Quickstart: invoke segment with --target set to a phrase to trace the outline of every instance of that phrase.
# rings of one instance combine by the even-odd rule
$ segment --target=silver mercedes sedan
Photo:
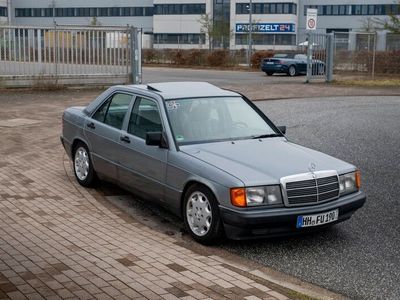
[[[224,235],[232,239],[267,237],[319,230],[350,218],[365,203],[366,197],[360,189],[360,174],[355,166],[327,155],[290,142],[284,135],[286,130],[285,126],[277,127],[250,101],[239,93],[221,89],[206,82],[177,82],[111,87],[86,107],[72,107],[65,110],[63,117],[62,143],[67,153],[72,160],[77,181],[85,187],[94,185],[99,179],[111,181],[147,199],[157,201],[183,218],[186,227],[195,240],[207,244],[215,242]]]

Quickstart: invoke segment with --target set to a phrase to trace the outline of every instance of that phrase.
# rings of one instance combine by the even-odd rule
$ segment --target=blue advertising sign
[[[270,33],[289,32],[295,32],[295,24],[287,23],[255,23],[257,24],[252,24],[252,32]],[[249,24],[247,23],[237,23],[236,26],[236,33],[242,33],[249,32]]]

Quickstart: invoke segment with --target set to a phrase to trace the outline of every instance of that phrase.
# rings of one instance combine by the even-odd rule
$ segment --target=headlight
[[[275,185],[271,186],[266,186],[243,188],[237,188],[231,189],[231,203],[235,206],[242,207],[267,206],[271,206],[282,205],[282,200],[281,189],[279,185]]]
[[[341,196],[356,192],[360,189],[361,181],[360,174],[359,170],[355,172],[349,173],[342,175],[339,176],[339,180],[340,196]]]

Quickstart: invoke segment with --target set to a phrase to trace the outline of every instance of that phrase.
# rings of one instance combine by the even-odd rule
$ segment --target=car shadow
[[[114,205],[137,221],[157,231],[176,238],[181,242],[198,244],[190,236],[183,224],[183,220],[159,204],[148,200],[133,194],[125,190],[114,184],[106,182],[101,182],[95,190]],[[305,232],[301,234],[288,236],[264,238],[255,238],[243,240],[231,240],[224,238],[214,244],[211,248],[219,247],[234,252],[239,252],[244,249],[257,247],[273,249],[276,248],[284,248],[289,251],[298,251],[299,248],[308,248],[315,244],[331,243],[339,239],[346,240],[344,233],[340,228],[340,224],[324,228],[319,231],[313,232]]]

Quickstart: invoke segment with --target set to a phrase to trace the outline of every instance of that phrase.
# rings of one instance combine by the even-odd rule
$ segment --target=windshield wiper
[[[252,139],[255,139],[268,138],[282,136],[278,134],[262,134],[264,135],[252,136]]]

